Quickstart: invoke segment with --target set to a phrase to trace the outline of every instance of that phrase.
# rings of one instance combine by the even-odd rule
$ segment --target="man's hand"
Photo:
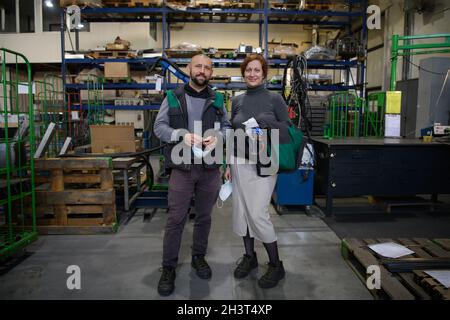
[[[214,136],[208,136],[207,138],[203,139],[203,145],[209,149],[210,149],[214,148],[216,144],[218,139]]]
[[[187,145],[191,147],[192,145],[197,144],[201,144],[202,142],[202,138],[199,136],[195,134],[191,133],[188,133],[184,135],[183,142]]]

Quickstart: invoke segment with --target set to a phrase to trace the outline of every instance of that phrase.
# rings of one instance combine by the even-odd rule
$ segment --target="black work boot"
[[[196,274],[202,279],[210,279],[212,275],[212,272],[210,267],[206,261],[204,257],[204,255],[194,255],[196,256],[192,256],[191,266],[196,270]]]
[[[162,267],[162,272],[158,285],[158,293],[163,296],[167,296],[173,293],[175,286],[174,284],[176,276],[175,270],[174,268],[166,267]]]
[[[275,287],[281,279],[283,279],[285,275],[285,271],[283,266],[282,261],[279,261],[278,265],[275,265],[271,263],[268,264],[268,269],[266,273],[259,279],[258,283],[259,287],[265,289]]]
[[[258,263],[257,259],[256,252],[252,256],[245,254],[244,254],[234,272],[234,277],[238,279],[244,278],[245,277],[250,273],[252,269],[254,269],[258,267]]]

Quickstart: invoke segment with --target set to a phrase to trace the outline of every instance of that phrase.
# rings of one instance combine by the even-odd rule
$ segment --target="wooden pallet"
[[[122,50],[109,50],[105,51],[94,51],[88,54],[87,55],[95,59],[118,58],[136,58],[137,56],[135,52]]]
[[[233,3],[231,4],[231,8],[238,9],[251,9],[255,8],[256,4],[255,3],[245,2],[236,2],[238,3]]]
[[[133,82],[132,78],[124,77],[105,77],[101,79],[103,79],[103,83],[131,83]]]
[[[420,284],[424,289],[431,297],[432,299],[441,300],[450,300],[450,289],[447,288],[432,277],[423,271],[413,271],[414,275],[414,279],[416,283]]]
[[[191,51],[173,50],[169,50],[171,49],[165,51],[168,57],[173,58],[191,58],[196,55],[202,52],[200,51]]]
[[[423,300],[428,300],[433,298],[421,284],[422,283],[416,281],[413,271],[422,271],[420,270],[412,270],[409,272],[389,272],[386,262],[398,261],[399,260],[386,259],[380,256],[367,247],[371,244],[387,242],[394,242],[404,245],[416,253],[401,258],[401,262],[414,262],[418,260],[423,261],[433,261],[439,259],[450,259],[450,251],[439,244],[443,242],[448,244],[450,239],[441,239],[431,240],[422,238],[376,239],[356,239],[352,238],[342,240],[342,255],[351,268],[355,271],[357,275],[365,285],[367,277],[366,270],[371,265],[376,265],[380,267],[381,275],[381,290],[374,289],[370,291],[375,298],[380,299],[403,300],[412,300],[416,299]]]
[[[35,160],[36,178],[36,210],[38,229],[40,233],[51,234],[83,233],[98,233],[113,232],[117,229],[115,198],[115,192],[113,186],[112,162],[110,158],[52,158]]]
[[[285,10],[302,10],[298,3],[271,3],[270,5],[272,9]],[[322,11],[326,11],[331,9],[333,5],[329,4],[306,4],[306,5],[303,10]]]
[[[430,211],[434,211],[435,202],[418,197],[371,197],[370,200],[373,204],[375,204],[388,213],[391,213],[393,208],[398,207],[427,207]]]
[[[205,8],[229,8],[230,6],[230,2],[228,1],[218,2],[214,2],[207,0],[196,0],[195,3],[195,7],[204,9]]]
[[[269,56],[270,59],[290,59],[295,57],[297,55],[293,54],[288,54],[284,53],[280,54],[276,53],[270,53]]]
[[[326,11],[331,10],[332,6],[331,4],[309,4],[307,3],[305,7],[305,10],[322,11]]]
[[[162,0],[103,0],[102,2],[104,7],[161,7],[162,3]]]

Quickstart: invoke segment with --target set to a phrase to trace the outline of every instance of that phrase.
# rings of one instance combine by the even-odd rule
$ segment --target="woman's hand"
[[[231,170],[229,165],[227,165],[224,175],[225,180],[230,181],[231,181],[232,177],[231,174]]]

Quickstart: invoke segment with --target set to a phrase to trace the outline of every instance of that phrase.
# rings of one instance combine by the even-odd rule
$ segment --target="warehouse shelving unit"
[[[361,40],[366,51],[367,37],[366,14],[367,0],[345,0],[347,11],[302,10],[276,9],[271,8],[268,0],[260,0],[258,8],[190,8],[181,11],[168,7],[164,0],[161,7],[150,7],[128,8],[123,7],[91,8],[81,9],[81,14],[90,22],[112,22],[149,23],[156,22],[162,24],[162,56],[167,59],[166,50],[171,47],[170,24],[179,22],[192,23],[219,23],[258,24],[258,42],[272,68],[283,68],[289,63],[289,59],[273,59],[268,57],[269,33],[269,25],[276,24],[305,25],[315,25],[332,29],[344,30],[347,36],[352,34],[353,19],[361,19]],[[355,59],[342,60],[308,60],[308,69],[319,70],[337,70],[346,73],[346,80],[344,85],[336,84],[309,84],[309,91],[343,91],[356,90],[361,98],[365,95],[365,60],[359,60]],[[132,70],[146,70],[158,61],[158,58],[135,58],[127,59],[119,58],[97,59],[65,59],[64,27],[65,17],[65,10],[61,11],[61,39],[62,75],[65,80],[66,65],[81,66],[85,65],[98,66],[106,62],[128,62]],[[155,84],[148,83],[104,83],[103,90],[155,90]],[[213,82],[212,86],[220,90],[243,90],[247,87],[244,82]],[[238,68],[244,59],[225,59],[212,59],[215,68]],[[104,109],[139,110],[158,110],[160,105],[122,106],[117,106],[105,104]],[[353,67],[358,69],[358,84],[350,86],[350,71]],[[86,89],[85,84],[65,84],[66,90],[81,90]],[[179,66],[186,66],[190,59],[178,58],[168,58]],[[177,84],[170,83],[170,75],[162,84],[162,90],[175,88]],[[279,84],[268,83],[267,89],[281,91],[283,86]],[[75,32],[75,43],[79,44],[79,33]],[[150,192],[147,196],[151,198],[154,206],[154,195]],[[80,108],[85,110],[86,106],[81,104]],[[324,3],[319,0],[309,2]],[[360,9],[353,10],[358,4]],[[143,138],[148,138],[148,132]],[[146,142],[146,148],[150,145]],[[138,199],[136,206],[140,203]]]
[[[254,9],[234,8],[189,8],[185,10],[176,10],[167,6],[164,0],[161,7],[148,7],[130,8],[126,7],[90,8],[81,9],[81,14],[90,22],[162,22],[162,46],[164,51],[170,47],[170,23],[184,22],[199,23],[251,23],[259,25],[259,46],[264,48],[264,53],[267,59],[269,25],[274,24],[320,25],[328,28],[345,29],[350,36],[352,30],[352,18],[361,18],[361,42],[366,48],[367,38],[366,13],[366,0],[347,0],[348,11],[291,10],[271,8],[268,0],[260,0],[258,7]],[[364,96],[365,61],[349,60],[308,60],[309,69],[344,70],[347,74],[346,85],[330,85],[310,84],[310,91],[335,91],[358,90],[360,97]],[[66,12],[62,9],[61,16],[61,39],[62,75],[65,80],[66,65],[100,65],[106,62],[129,62],[133,68],[140,68],[155,63],[158,58],[114,59],[65,59],[64,26]],[[155,88],[154,84],[130,84],[105,84],[103,89],[144,90],[151,90]],[[213,59],[214,67],[237,68],[243,59]],[[239,90],[245,88],[244,83],[214,83],[215,88],[223,90]],[[354,85],[349,85],[349,78],[350,68],[358,68],[358,77],[360,84]],[[271,67],[283,67],[288,63],[288,59],[268,59]],[[65,88],[71,90],[82,90],[85,86],[78,84],[66,84]],[[180,65],[188,64],[188,59],[169,59]],[[281,85],[270,84],[268,89],[281,90]],[[164,89],[174,88],[174,84],[164,83]],[[145,105],[140,108],[153,110],[155,106]],[[79,44],[79,33],[75,32],[75,43]],[[355,4],[363,8],[359,11],[353,11]],[[133,106],[119,106],[124,109],[134,109]],[[248,16],[247,18],[239,20],[238,15]],[[114,109],[110,104],[104,107]]]

